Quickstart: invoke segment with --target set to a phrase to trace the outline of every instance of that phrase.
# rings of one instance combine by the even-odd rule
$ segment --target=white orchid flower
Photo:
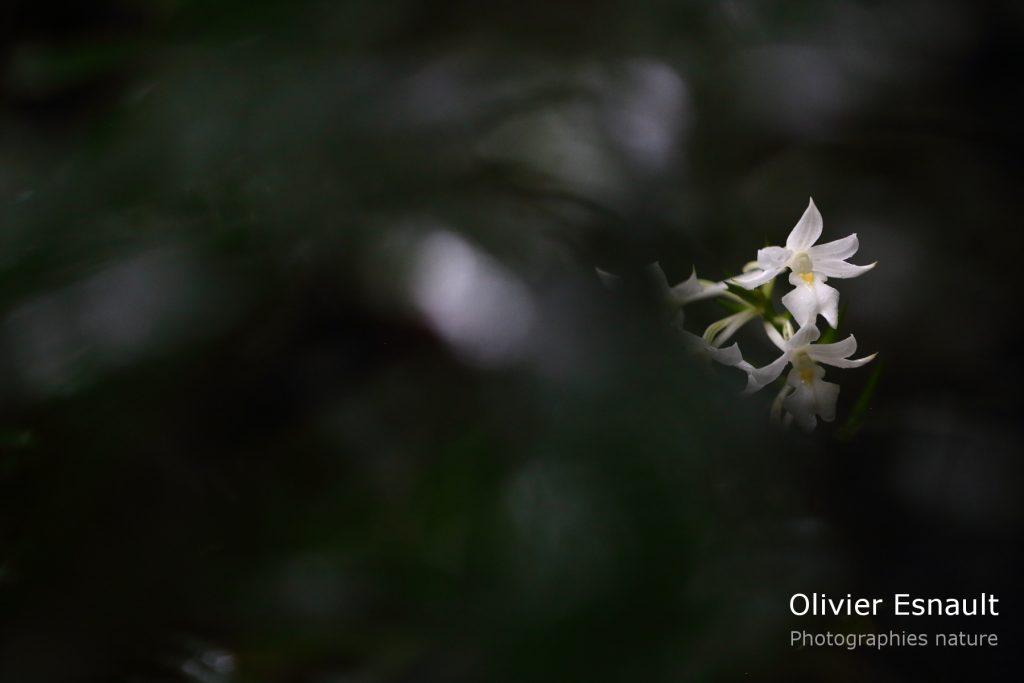
[[[787,269],[791,271],[789,281],[795,288],[782,298],[782,302],[801,327],[813,324],[820,313],[834,329],[838,323],[838,292],[826,283],[829,277],[842,278],[856,277],[872,269],[876,264],[860,266],[845,262],[860,248],[857,235],[853,234],[845,238],[820,245],[815,245],[822,232],[822,216],[811,199],[805,212],[788,236],[785,247],[771,246],[758,250],[756,267],[730,281],[747,289],[753,289],[770,281]]]
[[[782,355],[770,364],[761,368],[755,368],[746,363],[739,364],[748,373],[747,393],[756,392],[776,380],[789,364],[793,365],[787,380],[787,386],[780,393],[781,405],[803,429],[810,431],[816,426],[818,416],[826,422],[834,420],[836,403],[839,392],[839,385],[823,381],[825,371],[821,364],[842,368],[853,368],[862,366],[874,359],[876,354],[858,359],[849,358],[856,352],[857,344],[853,335],[839,342],[828,344],[814,344],[821,334],[814,324],[804,326],[786,341],[771,324],[765,323],[765,329],[772,342],[782,351]]]

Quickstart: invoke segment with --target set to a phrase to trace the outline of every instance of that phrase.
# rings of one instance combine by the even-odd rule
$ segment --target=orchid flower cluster
[[[838,291],[827,283],[830,278],[856,278],[876,265],[858,266],[845,261],[855,254],[859,246],[857,235],[818,245],[823,225],[821,214],[811,200],[804,214],[789,234],[784,247],[772,246],[758,250],[756,261],[746,264],[741,275],[719,282],[699,279],[695,271],[682,283],[671,287],[657,262],[649,267],[672,313],[672,324],[683,342],[698,356],[744,371],[747,376],[746,394],[757,392],[776,381],[789,366],[790,371],[772,404],[771,415],[774,420],[787,426],[794,421],[806,431],[814,430],[819,418],[829,423],[835,419],[839,385],[824,380],[824,365],[840,368],[857,368],[873,360],[876,354],[857,359],[850,358],[858,348],[854,335],[835,343],[817,343],[821,335],[816,323],[820,315],[834,330],[838,325]],[[745,361],[737,343],[725,346],[742,327],[754,320],[761,320],[768,338],[782,354],[764,367],[756,367]],[[735,312],[710,324],[701,337],[683,329],[685,307],[694,301],[717,298]],[[772,291],[777,277],[787,271],[792,289],[780,299],[788,313],[777,314],[772,304]],[[607,284],[610,274],[598,271]]]

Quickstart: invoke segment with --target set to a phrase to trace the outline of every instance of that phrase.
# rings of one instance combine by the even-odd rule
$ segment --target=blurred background
[[[496,681],[813,681],[996,680],[1020,641],[1021,446],[1018,321],[1022,245],[1021,6],[1013,2],[676,0],[503,2],[102,0],[92,3],[10,1],[0,11],[0,681],[18,683],[79,681],[349,683]],[[842,281],[843,328],[880,359],[866,369],[828,372],[842,386],[838,420],[809,435],[768,425],[769,392],[740,400],[741,376],[695,363],[675,340],[641,267],[657,259],[671,279],[732,276],[762,245],[782,243],[812,195],[824,215],[826,241],[859,232],[857,263],[880,262],[867,277]],[[982,620],[792,618],[787,600],[794,591],[888,598],[896,591],[936,597],[997,593],[1004,616]],[[855,651],[789,648],[789,628],[841,632],[998,632],[998,649]],[[756,364],[772,359],[762,334],[746,329],[737,340]],[[615,293],[595,277],[595,265],[624,277]],[[693,325],[716,314],[714,302],[694,306]]]

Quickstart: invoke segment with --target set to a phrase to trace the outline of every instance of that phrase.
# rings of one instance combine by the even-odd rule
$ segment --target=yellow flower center
[[[812,369],[804,369],[799,371],[799,376],[801,380],[805,384],[809,384],[813,383],[814,377],[814,373]]]
[[[813,284],[814,280],[814,272],[805,272],[800,274],[800,276],[803,281],[808,284]]]

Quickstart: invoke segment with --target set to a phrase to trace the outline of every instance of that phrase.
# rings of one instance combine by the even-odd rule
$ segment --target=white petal
[[[699,300],[716,297],[727,290],[727,285],[723,282],[709,284],[698,279],[694,268],[690,277],[685,281],[674,286],[670,290],[674,299],[679,305],[685,305]]]
[[[759,266],[764,270],[779,269],[784,268],[793,254],[791,250],[776,246],[770,246],[758,250],[757,255],[757,261]]]
[[[835,419],[837,401],[840,387],[836,384],[823,381],[817,371],[812,381],[805,381],[799,372],[795,370],[790,373],[787,383],[796,390],[783,400],[783,406],[795,419],[801,427],[807,431],[813,430],[817,421],[816,416],[820,416],[823,421],[830,422]]]
[[[808,253],[814,263],[816,263],[820,260],[844,260],[854,255],[859,247],[858,237],[855,233],[847,237],[827,243],[810,247]]]
[[[765,320],[764,325],[765,331],[770,340],[776,347],[785,352],[789,348],[787,343],[775,327],[769,322]]]
[[[732,278],[728,280],[746,289],[753,289],[766,283],[775,278],[784,269],[780,267],[767,270],[754,270]]]
[[[854,265],[841,260],[824,259],[826,260],[814,260],[814,271],[829,277],[844,278],[851,278],[859,276],[869,271],[874,268],[877,262],[864,266]]]
[[[819,299],[819,311],[833,329],[838,328],[838,309],[839,291],[828,285],[820,282],[815,285],[815,289]]]
[[[787,239],[786,248],[794,252],[807,250],[818,240],[822,231],[822,217],[814,203],[812,198],[807,208],[801,218],[792,230]]]
[[[820,337],[820,333],[816,326],[812,323],[801,327],[791,338],[788,343],[788,348],[797,348],[811,344]]]
[[[721,349],[709,346],[707,350],[711,358],[717,362],[727,366],[736,366],[743,362],[742,355],[737,343]]]
[[[872,361],[877,355],[876,353],[869,356],[858,359],[842,359],[822,360],[823,363],[841,368],[855,368],[860,367]]]
[[[814,321],[818,315],[817,300],[811,288],[799,284],[782,298],[781,301],[785,308],[791,313],[798,324],[806,326]]]
[[[856,352],[857,344],[854,336],[851,335],[842,341],[828,344],[815,344],[806,349],[813,360],[828,364],[834,364],[833,361],[846,359]]]
[[[779,377],[788,364],[789,360],[787,355],[783,354],[773,362],[761,368],[755,368],[751,366],[745,369],[748,376],[747,386],[744,392],[747,394],[756,392],[774,381]]]
[[[793,273],[789,279],[795,288],[782,298],[782,303],[793,316],[799,325],[804,326],[814,323],[819,314],[825,317],[827,322],[834,328],[838,325],[838,291],[826,284],[816,274],[811,283],[805,282],[800,275]]]

